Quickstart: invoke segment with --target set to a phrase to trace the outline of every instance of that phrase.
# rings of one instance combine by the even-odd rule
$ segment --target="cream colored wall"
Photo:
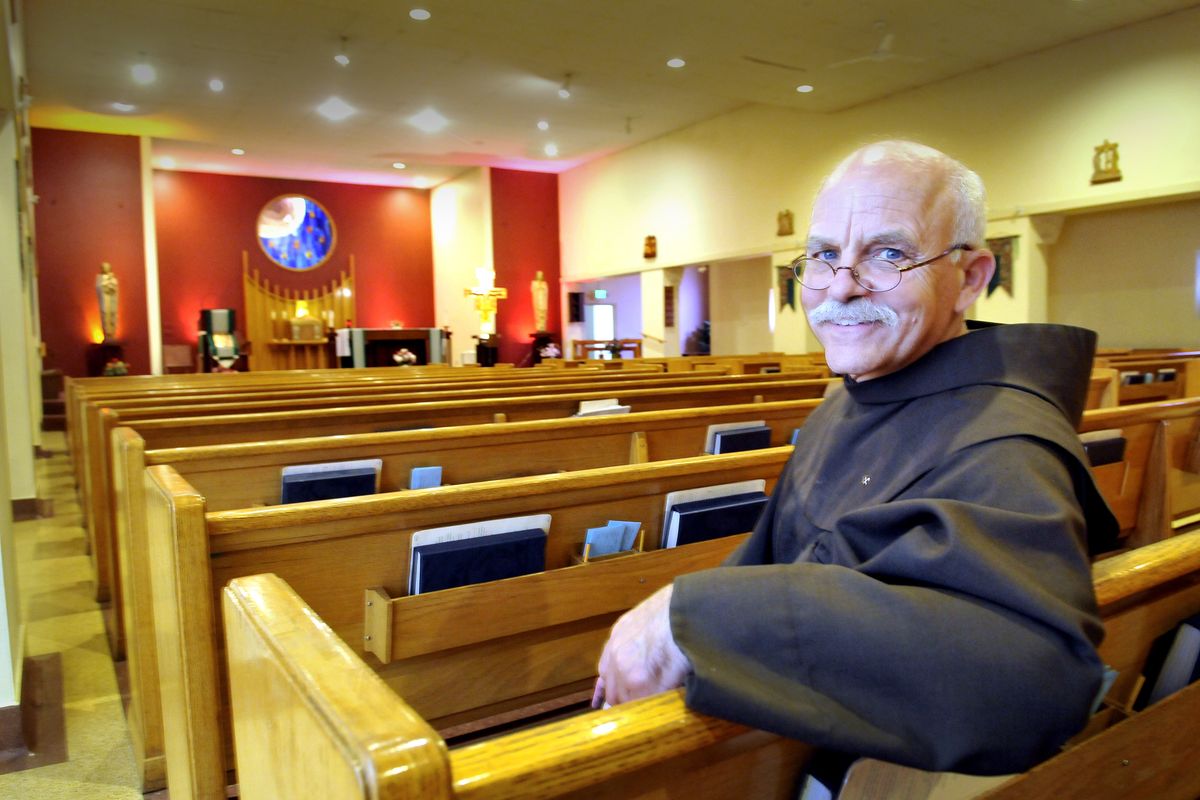
[[[861,143],[887,137],[912,138],[942,149],[977,169],[988,186],[992,220],[1200,193],[1200,70],[1200,9],[1193,9],[1076,42],[834,114],[824,115],[753,105],[564,173],[560,179],[560,230],[564,276],[574,279],[642,270],[641,239],[651,233],[658,239],[656,268],[786,252],[798,246],[819,180],[844,153]],[[1035,259],[1015,278],[1033,293],[1009,305],[985,309],[1009,318],[1037,319],[1045,291]],[[1106,139],[1120,143],[1124,181],[1090,186],[1093,147]],[[795,211],[798,237],[775,237],[776,214],[785,207]],[[1028,255],[1035,256],[1033,242],[1021,242]]]
[[[1200,200],[1196,200],[1067,217],[1057,244],[1052,247],[1053,266],[1049,279],[1050,318],[1057,322],[1080,325],[1099,331],[1101,347],[1200,347],[1200,299],[1197,295],[1197,276],[1200,271]]]
[[[477,285],[475,270],[484,266],[494,270],[490,173],[487,168],[475,168],[431,191],[431,218],[433,233],[434,282],[436,327],[451,326],[454,363],[461,363],[461,355],[467,353],[473,363],[475,340],[471,337],[479,333],[479,317],[472,300],[464,296],[464,289]],[[500,311],[502,315],[504,301],[500,301]]]
[[[641,306],[642,321],[640,335],[643,340],[642,349],[644,356],[649,357],[663,356],[667,354],[665,344],[667,332],[664,326],[664,287],[667,279],[662,269],[646,270],[640,274]]]
[[[757,257],[711,264],[708,271],[711,332],[711,354],[716,355],[749,354],[770,351],[775,346],[768,324],[769,291],[772,285],[772,263],[770,257]]]

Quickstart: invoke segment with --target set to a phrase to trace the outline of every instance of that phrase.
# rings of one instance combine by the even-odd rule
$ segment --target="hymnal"
[[[1148,654],[1144,670],[1145,680],[1134,704],[1135,710],[1140,710],[1195,681],[1200,680],[1200,614],[1183,622],[1174,629],[1156,639]]]
[[[577,417],[586,417],[629,413],[631,407],[627,405],[621,405],[615,397],[611,399],[589,400],[580,401],[579,409],[575,415]]]
[[[1120,429],[1107,429],[1103,430],[1093,431],[1080,434],[1080,439],[1091,466],[1099,466],[1122,461],[1125,453],[1126,441]]]
[[[281,474],[281,504],[341,498],[377,493],[382,465],[382,459],[364,459],[320,464],[297,465],[284,467]]]
[[[544,571],[547,533],[539,528],[521,530],[423,545],[414,548],[410,582],[410,594],[419,594]]]
[[[631,550],[634,546],[640,526],[639,522],[609,520],[604,526],[588,529],[585,534],[585,541],[589,558]]]
[[[716,435],[721,432],[766,427],[765,420],[750,420],[736,422],[712,424],[707,426],[704,452],[710,454],[715,453],[715,445]],[[728,450],[725,452],[733,452]]]
[[[764,425],[715,432],[713,454],[721,454],[767,448],[771,446],[771,428]]]
[[[413,575],[417,560],[417,549],[423,546],[447,542],[480,538],[497,534],[536,529],[545,534],[550,530],[551,514],[536,514],[516,517],[486,520],[415,531],[410,539],[410,560],[409,579],[410,593],[416,593]]]
[[[753,529],[768,500],[767,495],[760,491],[755,491],[717,497],[677,504],[672,507],[662,547],[667,548],[747,532]]]

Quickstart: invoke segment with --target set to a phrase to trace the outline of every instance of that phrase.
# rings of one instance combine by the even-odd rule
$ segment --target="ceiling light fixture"
[[[339,122],[356,113],[356,109],[337,96],[332,96],[315,108],[318,113],[330,121]]]
[[[347,37],[341,35],[340,39],[341,45],[337,53],[333,59],[336,63],[344,67],[349,65],[350,61],[347,51]]]
[[[572,73],[569,72],[565,74],[564,79],[557,92],[558,96],[562,99],[569,99],[571,96],[571,91],[570,84],[571,86]]]
[[[408,166],[403,162],[398,162],[392,162],[392,167],[398,170],[403,170]]]
[[[236,156],[240,156],[245,155],[245,150],[241,148],[232,148],[230,152]]]
[[[111,107],[115,110],[124,113],[128,113],[137,109],[135,105],[122,102],[112,102]]]
[[[550,127],[550,123],[546,120],[539,120],[537,123],[537,128],[542,131],[548,131]]]
[[[439,132],[449,124],[449,120],[432,107],[428,107],[417,113],[408,117],[406,122],[424,132],[431,134]]]
[[[559,152],[557,145],[553,143],[547,143],[544,147],[544,152],[546,156],[552,157],[556,157]]]
[[[177,160],[170,156],[163,156],[157,159],[157,164],[158,168],[174,170],[177,166]]]
[[[799,93],[811,93],[814,89],[813,85],[803,84],[796,87],[796,91]]]
[[[223,91],[224,87],[224,82],[218,78],[214,78],[209,81],[208,85],[211,91],[218,93]]]
[[[666,62],[668,67],[675,69],[683,68],[686,64],[686,61],[681,58],[671,58]]]
[[[149,63],[142,62],[131,66],[131,74],[135,82],[141,85],[147,85],[155,82],[157,76],[156,69]]]
[[[423,8],[415,8],[410,10],[409,15],[413,20],[424,21],[430,19],[431,13],[427,10]]]

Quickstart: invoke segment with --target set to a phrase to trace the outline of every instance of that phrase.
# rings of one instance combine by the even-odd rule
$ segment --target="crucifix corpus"
[[[477,286],[464,289],[464,296],[475,298],[475,307],[480,316],[480,338],[488,338],[496,331],[495,318],[499,300],[507,298],[507,289],[494,286],[495,272],[487,267],[480,267],[475,270]]]

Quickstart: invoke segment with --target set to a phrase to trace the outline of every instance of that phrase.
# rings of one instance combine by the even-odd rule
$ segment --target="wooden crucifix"
[[[464,296],[475,298],[475,307],[480,316],[481,323],[480,334],[482,338],[487,338],[496,332],[495,317],[498,305],[498,301],[507,298],[507,289],[494,286],[495,272],[487,267],[481,267],[474,270],[478,283],[475,287],[465,288]]]

